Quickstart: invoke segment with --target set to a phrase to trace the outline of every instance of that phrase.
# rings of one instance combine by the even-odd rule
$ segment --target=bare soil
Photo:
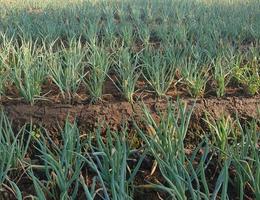
[[[55,132],[59,126],[63,125],[66,119],[73,121],[75,120],[80,128],[90,131],[99,126],[104,121],[112,129],[118,129],[125,123],[132,124],[133,119],[138,121],[142,116],[142,109],[141,111],[142,102],[151,110],[152,115],[158,118],[157,110],[165,111],[167,104],[167,100],[155,100],[150,98],[143,101],[139,101],[133,105],[125,101],[101,102],[97,104],[78,104],[74,105],[68,104],[46,103],[39,103],[35,105],[30,105],[20,102],[2,102],[2,108],[16,127],[22,126],[26,123],[34,122],[33,123],[44,127]],[[259,117],[260,105],[260,95],[252,97],[240,97],[212,98],[200,98],[202,99],[185,98],[180,100],[186,103],[189,108],[194,107],[192,118],[192,122],[198,124],[206,112],[217,118],[224,114],[225,114],[235,117],[237,113],[239,117],[243,119],[250,119]]]

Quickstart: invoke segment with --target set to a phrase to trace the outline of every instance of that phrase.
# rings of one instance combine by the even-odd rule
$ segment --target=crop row
[[[110,79],[114,81],[116,87],[128,101],[132,102],[138,80],[145,79],[151,89],[160,97],[165,96],[170,87],[180,84],[188,91],[191,96],[198,97],[204,95],[206,86],[214,91],[216,95],[220,97],[225,95],[227,85],[235,85],[244,88],[245,93],[253,95],[259,92],[260,84],[259,72],[260,44],[260,34],[259,13],[260,5],[258,1],[242,1],[238,0],[230,1],[223,0],[216,3],[209,1],[180,1],[176,0],[154,1],[97,1],[76,1],[72,2],[48,1],[34,1],[28,0],[22,2],[18,1],[14,2],[2,1],[0,7],[0,96],[5,94],[5,90],[9,85],[14,85],[25,100],[33,104],[36,99],[42,99],[44,95],[41,90],[42,83],[51,80],[59,88],[63,98],[67,97],[71,99],[77,93],[79,86],[83,85],[93,101],[101,99],[105,80]],[[116,81],[110,74],[116,75]]]
[[[204,97],[206,86],[210,86],[211,90],[219,97],[224,96],[227,85],[244,88],[245,94],[256,95],[260,90],[259,48],[251,46],[247,52],[243,52],[230,47],[223,46],[217,55],[213,57],[204,55],[204,53],[198,53],[194,46],[180,51],[175,45],[169,43],[163,50],[154,49],[150,45],[143,47],[141,51],[135,53],[128,47],[121,46],[107,49],[105,46],[94,43],[83,43],[79,40],[73,39],[67,44],[62,44],[57,47],[54,43],[48,46],[43,40],[39,47],[38,42],[20,40],[8,40],[3,34],[0,49],[0,95],[4,95],[7,88],[14,87],[18,90],[20,95],[28,102],[33,104],[38,99],[44,99],[42,92],[42,85],[49,80],[58,87],[63,98],[67,98],[72,99],[77,93],[80,86],[85,88],[86,93],[90,95],[92,101],[101,100],[105,81],[110,79],[125,99],[132,103],[134,94],[135,94],[138,80],[144,80],[152,91],[159,97],[167,96],[167,91],[172,87],[181,84],[192,97]]]
[[[239,120],[224,116],[218,119],[213,119],[209,114],[203,119],[208,127],[204,133],[193,133],[188,130],[192,110],[186,108],[185,104],[178,102],[175,104],[169,103],[166,114],[162,115],[160,122],[155,122],[146,106],[142,108],[144,113],[142,121],[146,128],[141,128],[135,123],[134,132],[122,127],[121,132],[115,132],[108,129],[104,134],[98,129],[86,135],[82,135],[76,124],[67,122],[61,132],[61,138],[58,143],[53,141],[49,132],[43,128],[28,124],[23,127],[18,133],[14,132],[10,122],[2,112],[0,119],[0,196],[5,194],[5,199],[8,194],[19,200],[23,198],[43,199],[94,199],[98,198],[105,199],[133,199],[140,189],[158,191],[168,197],[181,200],[188,199],[231,199],[260,198],[260,187],[259,126],[259,121],[254,120],[242,126]],[[155,176],[155,181],[137,181],[144,169],[148,169],[151,176]],[[184,141],[191,134],[198,134],[200,142],[192,147]],[[24,179],[28,180],[27,184],[32,186],[29,192],[19,189]],[[160,176],[154,171],[159,171]],[[152,158],[151,162],[146,160]]]
[[[30,0],[9,2],[9,1],[2,0],[0,7],[0,30],[6,33],[9,38],[13,36],[36,40],[40,38],[45,38],[49,43],[58,38],[65,40],[80,36],[88,41],[97,40],[96,36],[104,38],[105,43],[109,44],[123,34],[126,43],[131,43],[134,35],[147,44],[151,39],[155,38],[163,43],[168,41],[179,43],[180,46],[185,47],[187,43],[192,42],[202,48],[206,47],[209,52],[214,52],[219,42],[238,44],[247,44],[252,42],[259,41],[260,36],[259,13],[260,3],[256,0],[245,1],[239,0],[220,0],[219,2],[199,0],[194,0],[190,1],[168,0],[159,1],[155,0],[138,0],[130,1],[126,0],[116,1],[104,1],[84,0],[68,1],[64,2],[60,0],[50,1],[34,1]]]

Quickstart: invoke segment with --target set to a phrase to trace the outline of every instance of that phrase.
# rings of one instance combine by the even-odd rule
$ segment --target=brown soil
[[[62,126],[65,120],[68,119],[73,122],[75,119],[79,127],[85,130],[90,131],[99,126],[102,122],[106,122],[109,127],[113,129],[118,129],[123,124],[127,122],[130,126],[133,120],[140,121],[142,114],[141,105],[141,101],[137,102],[133,105],[124,101],[116,101],[110,102],[102,102],[98,104],[79,104],[75,105],[65,104],[48,103],[33,105],[33,106],[20,102],[15,103],[13,102],[2,102],[2,107],[15,126],[15,127],[19,127],[27,123],[33,122],[33,123],[44,127],[51,131],[57,132],[57,127]],[[193,110],[192,123],[199,124],[206,111],[215,117],[219,117],[223,114],[227,114],[234,117],[238,113],[240,118],[245,119],[250,119],[259,117],[260,105],[260,96],[259,96],[244,98],[246,97],[229,97],[219,99],[215,98],[197,99],[187,98],[180,100],[186,103],[189,108],[195,105]],[[166,100],[156,100],[149,98],[143,101],[151,111],[155,118],[158,118],[157,111],[159,110],[163,112],[166,108],[167,104]]]

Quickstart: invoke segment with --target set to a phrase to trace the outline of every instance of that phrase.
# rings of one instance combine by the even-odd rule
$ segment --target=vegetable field
[[[260,20],[260,0],[70,0],[66,1],[58,0],[0,0],[0,199],[65,200],[137,200],[141,199],[190,200],[260,200]]]

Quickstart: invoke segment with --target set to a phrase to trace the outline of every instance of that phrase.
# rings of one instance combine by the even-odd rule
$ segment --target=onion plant
[[[242,85],[246,93],[250,95],[254,95],[260,92],[260,80],[259,61],[259,57],[260,53],[258,47],[249,47],[247,53],[242,53],[240,50],[237,56],[235,57],[237,57],[233,73],[233,75],[237,82],[241,85]]]
[[[252,66],[249,62],[248,64],[242,67],[241,66],[237,66],[235,69],[234,75],[238,82],[243,85],[244,88],[246,93],[250,95],[254,95],[260,92],[260,72],[258,64],[252,64]]]
[[[206,116],[205,122],[208,124],[210,132],[212,144],[216,147],[219,148],[221,156],[224,160],[226,158],[226,154],[228,147],[230,141],[231,143],[231,140],[235,140],[238,135],[235,134],[234,127],[234,123],[231,118],[232,117],[223,115],[218,119],[216,119],[208,114]]]
[[[116,39],[116,34],[115,36],[116,30],[115,32],[116,28],[116,25],[113,20],[113,16],[111,16],[111,12],[107,18],[108,18],[106,23],[104,27],[104,34],[103,38],[104,43],[106,46],[110,45],[111,47],[111,43],[113,43]]]
[[[167,111],[165,115],[159,112],[160,119],[161,119],[159,123],[156,123],[149,110],[145,105],[143,105],[144,121],[145,125],[146,125],[149,136],[157,143],[155,144],[161,152],[156,152],[164,159],[171,159],[167,156],[166,152],[171,153],[175,152],[176,155],[183,163],[185,158],[184,159],[185,154],[184,149],[184,140],[187,133],[190,119],[192,113],[192,109],[187,109],[187,105],[183,105],[179,100],[178,103],[174,104],[170,102],[167,107]],[[137,127],[144,141],[149,142],[142,131]]]
[[[122,37],[124,45],[126,46],[124,47],[128,47],[131,48],[134,43],[134,37],[133,33],[134,35],[132,24],[130,23],[125,22],[125,23],[120,26],[119,28],[121,37]]]
[[[89,93],[90,93],[92,103],[93,102],[97,102],[95,101],[101,100],[103,92],[103,87],[107,77],[110,66],[110,56],[108,52],[103,48],[99,47],[95,45],[91,45],[90,54],[88,58],[89,70],[88,76],[85,77],[84,81]]]
[[[150,43],[150,41],[151,33],[148,25],[141,23],[139,23],[137,29],[138,27],[138,34],[139,38],[142,43],[142,44],[144,47],[148,47]]]
[[[22,200],[21,194],[20,190],[15,182],[15,178],[17,175],[17,171],[21,169],[26,166],[21,166],[25,159],[26,154],[27,154],[31,136],[26,137],[26,132],[23,127],[16,136],[11,124],[6,115],[1,110],[0,117],[0,154],[1,152],[0,161],[0,195],[6,191],[11,189],[13,194],[18,200]]]
[[[234,63],[232,62],[232,58],[226,57],[224,55],[218,57],[212,62],[213,68],[213,76],[216,83],[216,92],[218,97],[221,97],[225,95],[225,91],[226,87],[229,83],[232,77],[232,73],[234,68]]]
[[[85,62],[86,50],[81,44],[80,40],[70,39],[68,48],[63,45],[61,50],[55,53],[51,47],[46,56],[47,63],[50,74],[53,81],[59,88],[64,99],[68,94],[69,100],[75,95],[79,87],[82,82],[85,75],[84,68],[86,63]]]
[[[92,180],[92,183],[90,187],[86,184],[86,181],[82,175],[80,178],[80,180],[81,184],[84,190],[84,192],[86,199],[90,200],[94,200],[96,197],[97,195],[98,197],[99,190],[95,189],[98,187],[97,184],[97,179],[95,176]],[[100,177],[102,178],[101,175]],[[87,176],[86,179],[88,178]]]
[[[136,126],[149,151],[155,159],[158,164],[160,171],[166,183],[158,182],[140,186],[147,188],[166,191],[173,199],[178,199],[182,200],[187,199],[216,199],[218,195],[221,195],[222,199],[227,199],[227,190],[229,178],[228,171],[230,164],[230,160],[225,161],[216,182],[214,189],[212,191],[205,174],[205,172],[212,158],[209,153],[210,153],[209,144],[207,139],[203,140],[193,152],[191,156],[186,156],[185,151],[184,140],[188,130],[192,109],[190,110],[179,102],[175,105],[169,103],[165,114],[160,114],[160,122],[156,123],[146,107],[143,108],[144,116],[144,122],[148,129],[148,134],[147,134],[137,126]],[[199,156],[199,150],[204,152],[202,156]],[[194,164],[196,158],[196,164]]]
[[[175,63],[168,63],[165,57],[162,53],[156,52],[151,52],[149,51],[144,53],[142,57],[143,63],[143,70],[144,76],[147,81],[159,97],[166,96],[166,94],[169,89],[172,85],[175,79],[176,66]]]
[[[126,100],[128,100],[131,104],[134,101],[133,96],[135,92],[135,88],[140,74],[137,70],[138,66],[137,65],[137,57],[133,59],[128,48],[124,48],[126,49],[119,50],[119,56],[118,61],[116,64],[116,68],[115,68],[117,76],[117,83],[122,93]]]
[[[35,198],[43,200],[47,200],[47,196],[46,198],[47,194],[49,197],[52,196],[51,191],[50,193],[46,187],[45,188],[44,182],[39,179],[35,174],[34,176],[33,170],[30,170],[28,173],[30,178],[32,179],[32,182],[35,190],[36,196],[33,196],[31,195],[32,198]]]
[[[8,176],[9,171],[11,171],[11,168],[14,167],[16,157],[15,156],[15,151],[16,151],[15,147],[17,140],[14,136],[13,133],[12,129],[6,117],[3,113],[3,110],[1,113],[0,124],[1,124],[0,133],[0,150],[1,154],[0,163],[0,188],[4,187],[3,186],[2,184],[4,183]]]
[[[228,150],[228,154],[232,157],[232,165],[234,168],[235,174],[235,178],[234,182],[239,192],[239,199],[241,200],[245,198],[245,192],[246,188],[250,189],[253,194],[252,198],[256,199],[260,198],[260,166],[259,145],[260,135],[259,131],[257,127],[257,120],[252,120],[254,121],[247,123],[244,128],[238,120],[237,124],[241,133],[241,137],[237,140],[230,147]]]
[[[10,72],[10,67],[9,62],[10,56],[13,46],[12,44],[13,40],[11,39],[7,39],[5,35],[3,34],[1,34],[0,39],[1,44],[0,47],[0,99],[5,92],[5,91],[8,81],[10,82],[10,76],[9,78]]]
[[[95,133],[94,140],[90,138],[88,147],[90,147],[85,159],[89,166],[93,169],[96,174],[97,179],[102,187],[102,191],[101,198],[117,200],[122,199],[133,199],[133,183],[136,173],[137,173],[145,154],[142,156],[133,169],[130,169],[128,165],[128,161],[131,155],[135,151],[130,149],[127,139],[127,132],[123,130],[121,133],[118,133],[107,130],[105,140],[101,135],[100,128]]]
[[[1,97],[5,92],[5,88],[7,84],[8,78],[8,73],[6,69],[6,68],[1,65],[0,68],[0,99]]]
[[[13,81],[21,96],[29,103],[34,104],[35,100],[40,98],[41,92],[41,86],[43,82],[45,75],[45,69],[43,65],[43,55],[41,54],[42,50],[37,47],[37,43],[31,41],[27,42],[22,40],[22,45],[18,48],[17,44],[17,50],[13,49],[14,52],[12,56],[11,67],[12,72],[11,75]]]
[[[84,26],[84,30],[81,30],[86,32],[83,32],[83,35],[91,45],[97,44],[98,42],[99,25],[96,21],[98,21],[97,17],[94,19],[89,20],[89,23],[86,25],[87,27]]]
[[[188,90],[191,96],[196,97],[200,97],[204,95],[206,84],[208,80],[207,74],[208,70],[207,67],[202,67],[199,63],[198,61],[191,61],[191,59],[186,59],[188,60],[184,61],[184,64],[181,69],[180,68],[185,83],[187,84]]]
[[[41,136],[41,138],[37,140],[38,147],[36,147],[40,153],[40,158],[44,163],[42,167],[32,168],[31,177],[33,177],[33,171],[42,168],[44,169],[47,179],[44,184],[40,184],[40,182],[33,178],[34,186],[38,194],[42,195],[43,191],[47,194],[46,198],[61,199],[76,199],[78,192],[80,184],[80,178],[81,170],[83,166],[83,161],[79,155],[81,154],[81,146],[79,134],[79,131],[75,123],[71,124],[66,120],[65,126],[62,133],[62,146],[60,149],[50,138],[47,140]],[[39,187],[43,188],[40,191]],[[52,143],[48,143],[49,140]]]

